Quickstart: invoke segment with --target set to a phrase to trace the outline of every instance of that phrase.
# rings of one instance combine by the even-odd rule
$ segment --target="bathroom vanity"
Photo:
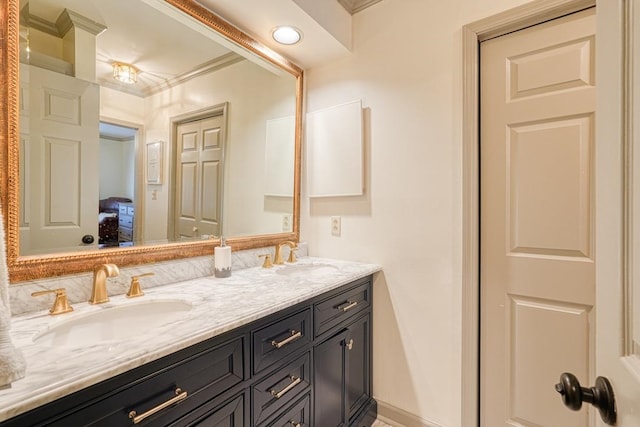
[[[24,384],[17,382],[12,390],[0,391],[0,418],[7,419],[1,426],[49,425],[58,426],[80,425],[227,426],[370,426],[376,417],[377,407],[371,393],[371,354],[372,278],[378,267],[373,265],[309,258],[304,258],[299,263],[266,269],[252,268],[236,272],[228,279],[205,278],[151,289],[147,293],[148,303],[174,301],[190,302],[192,309],[180,313],[180,319],[133,337],[79,347],[72,341],[47,340],[48,332],[65,329],[64,315],[52,322],[41,313],[16,322],[18,340],[30,338],[31,344],[24,347],[29,368]],[[82,306],[72,316],[80,317],[141,303],[115,297],[107,307]],[[33,359],[46,353],[50,363]],[[39,392],[39,401],[32,396]]]

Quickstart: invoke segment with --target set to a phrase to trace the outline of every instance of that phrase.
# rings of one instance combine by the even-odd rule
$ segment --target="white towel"
[[[0,209],[0,388],[10,387],[11,383],[24,377],[26,368],[25,360],[20,350],[14,347],[9,332],[11,320],[11,315],[8,292],[9,280],[6,259],[6,255],[4,231],[4,225]]]

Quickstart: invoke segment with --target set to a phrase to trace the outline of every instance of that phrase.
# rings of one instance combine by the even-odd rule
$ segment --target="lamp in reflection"
[[[138,71],[132,66],[133,65],[115,62],[112,64],[113,68],[113,75],[114,79],[127,84],[135,84],[137,80],[137,75]]]

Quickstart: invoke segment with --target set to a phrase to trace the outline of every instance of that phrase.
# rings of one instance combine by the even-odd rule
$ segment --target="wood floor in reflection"
[[[390,425],[383,422],[379,420],[376,420],[372,425],[372,427],[391,427]]]

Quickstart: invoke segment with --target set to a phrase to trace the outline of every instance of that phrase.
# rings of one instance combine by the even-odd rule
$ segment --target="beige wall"
[[[461,426],[461,401],[462,149],[461,133],[462,117],[462,44],[461,29],[463,25],[525,3],[521,0],[453,0],[447,1],[385,0],[353,16],[353,53],[346,58],[306,72],[307,91],[306,106],[308,112],[360,98],[365,109],[366,169],[366,196],[309,201],[303,192],[301,211],[301,238],[309,242],[310,255],[374,262],[383,265],[384,273],[374,286],[374,395],[381,402],[408,412],[428,425]],[[331,236],[330,218],[333,214],[342,216],[342,236]]]

